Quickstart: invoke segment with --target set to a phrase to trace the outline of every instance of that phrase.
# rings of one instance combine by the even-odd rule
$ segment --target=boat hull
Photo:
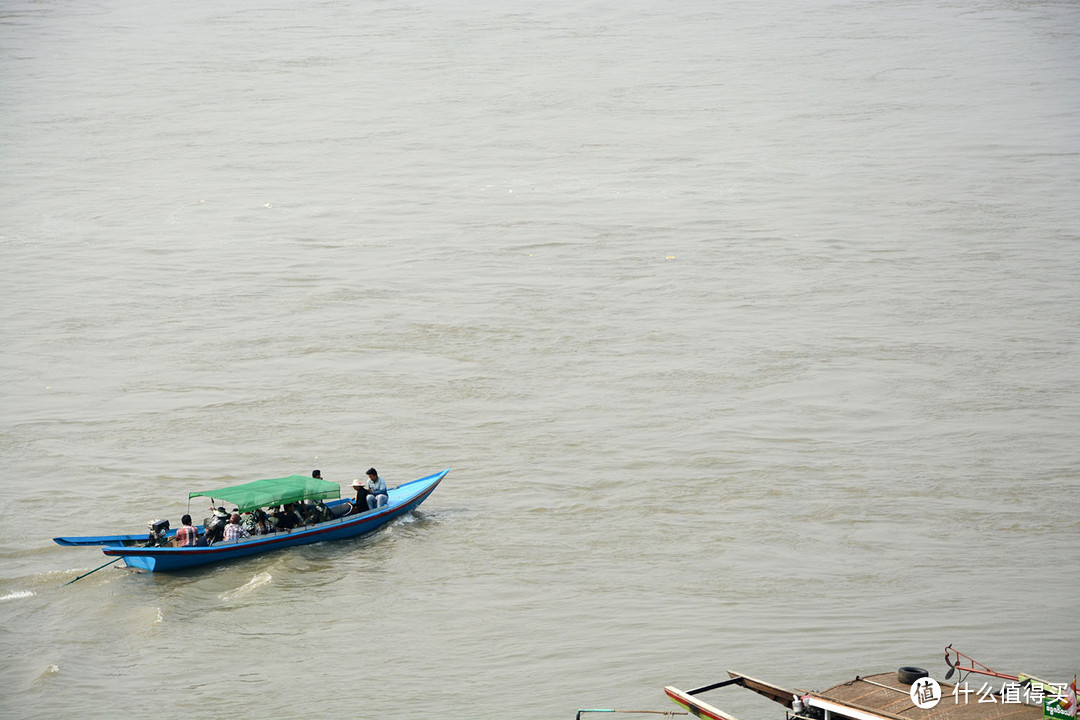
[[[119,543],[142,536],[125,535],[78,538],[54,538],[59,544],[72,545],[105,544],[103,551],[106,556],[122,557],[127,566],[153,572],[167,572],[259,554],[287,547],[356,537],[373,531],[402,515],[409,513],[426,500],[450,470],[443,471],[389,490],[387,506],[293,530],[214,544],[206,547],[151,547],[125,546]]]

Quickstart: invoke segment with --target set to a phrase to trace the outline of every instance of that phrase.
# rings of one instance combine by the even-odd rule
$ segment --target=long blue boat
[[[252,555],[291,546],[349,538],[368,533],[413,510],[426,500],[448,473],[450,469],[389,489],[387,505],[371,510],[358,511],[348,499],[338,499],[325,503],[330,519],[296,528],[206,545],[179,547],[166,544],[176,534],[174,529],[156,538],[153,533],[105,536],[57,537],[53,541],[64,546],[102,546],[105,555],[123,559],[127,566],[148,571],[170,571]],[[244,511],[258,507],[312,500],[323,500],[341,494],[337,484],[320,481],[321,485],[299,475],[208,491],[191,493],[188,497],[202,496],[228,500]],[[196,529],[202,537],[206,528],[200,526]]]

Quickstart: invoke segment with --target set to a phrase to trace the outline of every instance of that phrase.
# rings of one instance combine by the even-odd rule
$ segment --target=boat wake
[[[251,580],[241,587],[221,593],[218,597],[224,601],[231,601],[244,596],[259,588],[272,582],[273,578],[269,573],[263,572],[255,575]]]
[[[9,593],[0,597],[0,602],[13,600],[24,599],[36,596],[37,592],[26,590],[22,591],[17,591]]]

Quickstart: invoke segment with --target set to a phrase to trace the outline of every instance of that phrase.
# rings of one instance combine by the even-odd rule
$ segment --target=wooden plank
[[[739,679],[739,684],[746,688],[751,690],[790,709],[794,700],[796,693],[791,690],[769,683],[751,677],[734,671],[729,670],[728,673],[731,678],[735,679]]]

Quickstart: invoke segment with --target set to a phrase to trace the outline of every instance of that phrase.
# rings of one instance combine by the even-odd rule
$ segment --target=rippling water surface
[[[789,686],[816,687],[910,663],[942,673],[941,648],[950,643],[997,669],[1065,680],[1080,668],[1080,487],[1080,11],[1072,2],[538,3],[390,2],[6,3],[0,26],[0,321],[0,445],[7,476],[0,484],[0,716],[93,718],[222,712],[238,717],[572,717],[579,707],[669,708],[661,687],[706,685],[733,668]],[[57,547],[52,536],[139,530],[151,517],[179,518],[190,490],[319,469],[344,485],[374,464],[392,485],[452,466],[449,477],[419,511],[362,540],[311,546],[173,575],[140,574],[113,566],[65,586],[105,560],[97,550]],[[746,720],[779,716],[733,695],[718,702]]]

